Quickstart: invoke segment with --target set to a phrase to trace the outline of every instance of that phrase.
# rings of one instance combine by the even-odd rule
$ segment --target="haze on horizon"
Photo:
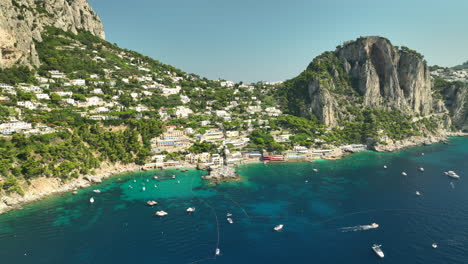
[[[404,45],[416,50],[423,54],[429,65],[454,66],[468,60],[468,35],[466,31],[468,24],[468,17],[465,13],[468,8],[468,1],[464,0],[437,1],[433,0],[415,0],[411,1],[333,0],[324,1],[312,0],[254,0],[221,1],[205,0],[176,0],[172,1],[152,0],[88,0],[100,17],[105,27],[107,40],[125,48],[132,49],[188,72],[192,72],[211,79],[223,79],[248,82],[285,80],[296,76],[303,71],[313,58],[325,51],[332,50],[344,41],[355,39],[361,36],[379,35],[388,38],[395,45]]]

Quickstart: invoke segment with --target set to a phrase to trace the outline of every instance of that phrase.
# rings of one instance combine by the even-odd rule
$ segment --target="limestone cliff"
[[[449,109],[452,119],[454,126],[458,129],[468,132],[468,84],[457,82],[455,83],[448,83],[441,92],[445,100],[445,106]]]
[[[431,77],[426,63],[420,54],[405,47],[399,48],[392,45],[389,40],[381,37],[362,37],[356,40],[348,42],[338,48],[333,52],[327,52],[316,58],[300,76],[287,82],[289,108],[293,113],[303,116],[314,114],[326,125],[334,126],[338,125],[340,120],[352,121],[354,117],[345,110],[350,107],[360,108],[369,107],[385,110],[390,110],[394,109],[410,116],[444,115],[447,111],[439,99],[433,98]]]
[[[33,40],[41,41],[41,33],[46,26],[52,26],[75,33],[79,30],[83,30],[91,32],[92,34],[104,39],[105,37],[104,29],[99,17],[92,9],[86,0],[0,0],[0,68],[5,68],[17,64],[39,66],[39,61]]]

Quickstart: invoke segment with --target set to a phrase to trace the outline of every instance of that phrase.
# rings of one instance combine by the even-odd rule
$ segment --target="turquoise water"
[[[78,195],[66,194],[52,197],[0,216],[0,263],[241,263],[468,263],[468,138],[453,138],[449,145],[439,144],[413,148],[397,153],[362,152],[337,161],[319,161],[312,163],[250,164],[237,167],[243,181],[215,186],[205,185],[200,178],[205,172],[193,170],[188,171],[170,170],[132,173],[111,178],[98,185],[79,191]],[[381,243],[386,256],[379,260],[369,247],[374,243]],[[462,176],[461,180],[452,180],[442,173],[453,169]],[[374,222],[380,225],[379,229],[362,230],[361,226]],[[158,209],[170,213],[162,218],[153,215]],[[146,206],[146,200],[156,200],[159,204],[153,207]],[[225,219],[229,211],[235,224],[229,224]],[[277,224],[285,225],[281,232],[272,231]],[[196,213],[187,214],[186,207],[196,207]],[[219,246],[222,255],[215,258],[214,251]],[[430,247],[433,242],[439,243],[437,250]],[[101,189],[101,194],[92,193],[92,189]],[[90,196],[95,198],[95,204],[88,203]],[[426,172],[419,172],[418,167],[424,167]],[[408,176],[402,176],[401,171],[406,171]]]

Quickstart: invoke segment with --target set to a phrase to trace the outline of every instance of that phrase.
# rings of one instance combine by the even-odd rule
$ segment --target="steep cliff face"
[[[445,104],[450,112],[452,119],[453,125],[459,129],[468,132],[468,84],[458,83],[449,83],[441,92],[445,99]]]
[[[353,121],[353,116],[345,110],[350,107],[360,108],[369,107],[385,110],[397,110],[410,116],[427,116],[436,114],[443,115],[447,111],[439,99],[433,98],[431,76],[425,61],[421,55],[407,48],[396,48],[387,39],[380,37],[363,37],[337,48],[335,52],[327,52],[314,59],[305,72],[298,77],[286,83],[289,90],[289,101],[294,103],[288,107],[296,114],[304,116],[311,114],[316,115],[325,125],[336,126],[341,121]],[[302,99],[297,99],[290,98],[302,93]]]
[[[51,26],[75,33],[79,30],[83,30],[91,32],[92,34],[104,39],[105,37],[104,29],[99,17],[92,9],[86,0],[0,0],[0,67],[3,68],[9,67],[17,63],[25,65],[39,65],[39,61],[34,44],[34,40],[41,41],[41,33],[46,26]]]

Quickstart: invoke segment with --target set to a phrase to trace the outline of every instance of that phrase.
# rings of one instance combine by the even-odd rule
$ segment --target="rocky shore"
[[[468,133],[456,132],[447,132],[440,135],[435,136],[422,137],[424,136],[416,136],[410,137],[406,139],[397,141],[389,140],[383,144],[378,144],[373,147],[373,150],[380,152],[393,152],[401,150],[407,148],[422,145],[428,145],[436,143],[448,141],[448,137],[455,136],[468,136]]]
[[[73,191],[74,190],[88,187],[95,183],[99,183],[104,179],[113,175],[140,170],[142,167],[134,164],[113,164],[103,163],[100,168],[96,169],[95,174],[91,175],[84,175],[66,182],[58,178],[52,178],[42,177],[31,180],[29,184],[23,181],[22,186],[25,194],[22,196],[16,193],[7,195],[0,197],[0,214],[4,213],[11,210],[21,208],[21,205],[42,199],[50,195],[55,194]]]

